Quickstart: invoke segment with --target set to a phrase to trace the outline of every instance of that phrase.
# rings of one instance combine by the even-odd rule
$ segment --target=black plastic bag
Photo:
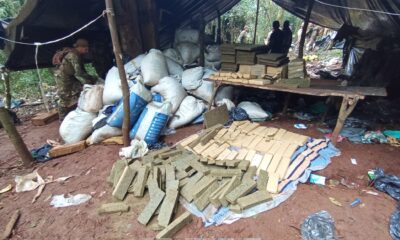
[[[375,171],[375,173],[376,177],[374,181],[374,186],[377,190],[388,193],[390,196],[399,201],[400,201],[400,176],[388,175],[385,174],[383,169],[379,168],[378,167]]]
[[[303,240],[331,240],[336,239],[335,234],[335,228],[334,221],[330,214],[326,211],[321,211],[311,215],[306,218],[301,226],[301,234]]]

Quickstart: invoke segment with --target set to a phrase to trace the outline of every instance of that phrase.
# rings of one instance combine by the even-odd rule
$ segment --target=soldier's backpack
[[[54,55],[52,59],[52,64],[55,66],[59,66],[62,62],[62,61],[67,54],[72,51],[74,50],[70,48],[63,48],[62,50],[58,50]]]

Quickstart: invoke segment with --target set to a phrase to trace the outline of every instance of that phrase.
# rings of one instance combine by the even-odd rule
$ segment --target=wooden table
[[[336,81],[325,81],[321,80],[315,81],[311,81],[311,86],[308,88],[289,88],[281,86],[272,85],[265,85],[261,86],[234,82],[208,79],[215,82],[214,90],[210,104],[209,109],[213,103],[214,99],[219,87],[222,85],[228,85],[261,89],[266,90],[283,92],[287,93],[284,106],[283,113],[287,109],[291,94],[297,94],[314,96],[325,97],[342,97],[342,102],[338,118],[332,137],[332,142],[336,145],[338,137],[343,127],[345,121],[354,109],[358,101],[363,99],[367,96],[373,96],[382,97],[387,96],[387,92],[385,88],[369,87],[347,87],[335,86]]]

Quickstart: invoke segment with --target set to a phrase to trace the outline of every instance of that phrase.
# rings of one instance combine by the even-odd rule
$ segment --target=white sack
[[[175,33],[175,44],[177,44],[183,42],[188,42],[196,44],[200,43],[199,42],[200,33],[199,30],[193,29],[177,29]]]
[[[234,109],[235,105],[231,100],[227,99],[223,99],[215,104],[218,106],[221,106],[225,104],[227,107],[228,111],[231,111],[233,107]]]
[[[201,86],[202,82],[203,73],[204,73],[203,67],[196,67],[194,68],[188,69],[183,72],[182,77],[182,83],[183,87],[187,90],[194,90]]]
[[[176,49],[170,48],[163,51],[164,56],[168,58],[173,60],[181,65],[183,65],[183,61],[182,57],[179,52]]]
[[[165,77],[160,80],[158,84],[151,89],[151,92],[155,92],[159,93],[163,98],[165,102],[166,101],[170,102],[172,106],[171,111],[173,113],[175,113],[179,107],[179,106],[183,100],[187,95],[186,91],[176,78],[169,77]]]
[[[205,103],[201,100],[197,99],[192,96],[187,96],[182,102],[178,110],[172,118],[169,123],[168,127],[172,129],[175,129],[185,125],[191,122],[195,119],[201,114],[202,114],[206,107]]]
[[[195,44],[188,42],[182,42],[178,44],[177,44],[176,48],[179,52],[182,57],[184,66],[185,65],[189,65],[193,63],[199,58],[200,54],[200,47],[196,44]]]
[[[103,104],[105,105],[114,104],[120,100],[123,96],[122,93],[121,83],[119,75],[118,68],[116,67],[112,67],[108,72],[105,81],[104,89],[103,94]]]
[[[208,45],[206,48],[205,59],[210,62],[216,62],[220,61],[221,57],[220,45]]]
[[[259,104],[255,102],[251,102],[246,101],[242,102],[237,106],[245,110],[248,115],[250,119],[264,119],[269,117],[269,114],[263,110]]]
[[[133,139],[144,140],[148,144],[154,144],[158,142],[158,139],[162,131],[167,123],[169,116],[171,113],[171,103],[167,101],[163,103],[152,102],[147,105],[145,109],[142,113],[135,125],[130,132],[130,138]]]
[[[180,64],[169,58],[166,58],[167,65],[168,69],[169,75],[172,75],[180,79],[182,78],[182,75],[184,70],[182,66]]]
[[[146,55],[147,54],[143,54],[139,55],[135,58],[130,61],[124,65],[124,68],[127,75],[133,75],[137,74],[141,67],[141,64],[143,60]]]
[[[156,49],[151,49],[150,51],[142,61],[141,66],[141,71],[143,76],[144,82],[146,85],[153,86],[157,84],[162,77],[168,76],[168,69],[165,57],[162,53],[162,52]]]
[[[97,113],[103,106],[103,94],[104,86],[100,85],[92,85],[86,84],[83,86],[83,90],[80,95],[78,102],[78,108],[86,112]]]
[[[96,144],[101,142],[109,138],[118,136],[122,136],[122,131],[120,128],[112,127],[106,124],[102,127],[98,129],[95,130],[92,134],[90,138],[90,144]]]
[[[233,100],[234,91],[234,87],[232,86],[221,86],[218,90],[218,91],[215,97],[215,102],[217,103],[225,99]]]
[[[60,127],[59,131],[60,135],[66,144],[76,143],[87,138],[92,131],[92,121],[96,118],[96,114],[92,113],[85,112],[77,108],[77,109],[69,113],[65,118]]]
[[[190,95],[191,94],[209,103],[211,100],[214,88],[214,82],[212,81],[203,80],[202,83],[202,85],[198,88],[196,90],[190,91]]]

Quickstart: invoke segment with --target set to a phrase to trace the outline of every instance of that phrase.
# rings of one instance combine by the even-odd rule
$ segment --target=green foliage
[[[19,11],[24,2],[24,0],[0,0],[0,18],[6,18],[15,17]]]
[[[225,41],[226,39],[226,35],[227,31],[231,34],[231,38],[234,43],[245,25],[249,26],[249,35],[248,42],[252,43],[254,35],[257,6],[257,0],[241,0],[238,4],[229,11],[221,16],[222,26],[222,35]],[[262,44],[268,33],[272,28],[272,21],[279,20],[282,26],[285,20],[290,20],[292,30],[295,34],[301,25],[301,19],[285,11],[270,0],[260,0],[260,5],[256,39],[256,44]],[[215,20],[210,23],[212,25],[216,25],[217,21]]]

